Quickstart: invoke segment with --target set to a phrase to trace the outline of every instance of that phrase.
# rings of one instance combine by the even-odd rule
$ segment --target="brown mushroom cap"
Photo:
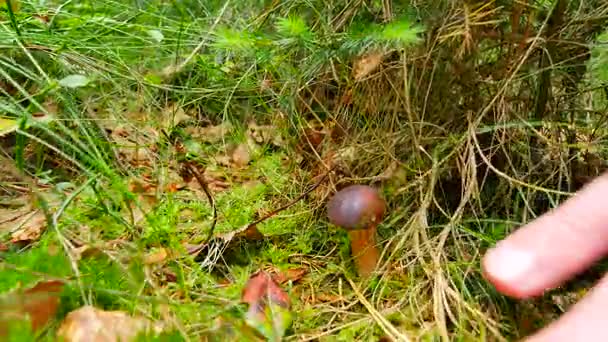
[[[386,208],[385,202],[376,189],[363,185],[351,185],[338,192],[332,197],[328,203],[328,217],[330,222],[347,230],[364,229],[373,223],[379,223],[384,215]]]

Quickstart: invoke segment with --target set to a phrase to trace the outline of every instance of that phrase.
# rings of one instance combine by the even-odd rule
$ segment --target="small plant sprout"
[[[369,277],[374,271],[379,258],[379,253],[376,243],[375,237],[377,226],[381,221],[386,209],[386,203],[377,190],[371,187],[363,185],[351,185],[338,192],[332,197],[328,203],[328,217],[331,223],[346,230],[349,236],[351,247],[351,253],[353,256],[358,273],[361,277]]]

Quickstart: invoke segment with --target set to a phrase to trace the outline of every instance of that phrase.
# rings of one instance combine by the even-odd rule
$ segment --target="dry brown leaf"
[[[380,52],[374,52],[360,57],[354,62],[353,69],[353,75],[354,79],[358,81],[362,79],[372,73],[381,63],[384,55]]]
[[[123,311],[104,311],[91,306],[84,306],[68,314],[57,331],[57,336],[68,342],[94,342],[119,341],[124,342],[134,340],[138,334],[147,332],[160,333],[164,328],[163,324],[158,323],[154,323],[145,318],[132,316]]]
[[[263,239],[264,235],[259,231],[255,225],[247,226],[220,236],[225,241],[230,241],[234,239],[244,239],[248,241],[257,241]]]
[[[334,294],[321,293],[316,296],[316,302],[334,303],[337,302],[344,300],[345,299],[341,296]]]
[[[156,250],[149,253],[145,255],[143,259],[143,263],[148,265],[151,264],[155,264],[160,263],[166,260],[169,256],[169,252],[164,248],[160,248]]]
[[[276,126],[270,125],[259,125],[252,121],[248,123],[248,135],[255,143],[260,144],[272,144],[278,147],[284,147],[286,144],[279,130]]]
[[[184,131],[188,134],[199,141],[203,142],[212,143],[217,143],[222,141],[231,131],[233,127],[229,122],[224,122],[220,124],[215,126],[199,127],[187,127]]]
[[[214,158],[218,165],[229,167],[231,166],[232,159],[230,156],[220,155],[219,156],[215,156]]]
[[[11,236],[11,240],[13,243],[24,242],[29,242],[38,240],[46,228],[46,217],[41,210],[35,210],[25,215],[18,220],[11,230],[12,230]]]
[[[290,281],[295,283],[300,280],[308,273],[308,269],[301,267],[291,268],[285,271],[281,272],[280,271],[273,274],[273,278],[277,283],[282,284],[286,283]]]
[[[12,322],[29,318],[32,330],[36,331],[44,327],[55,315],[60,301],[59,295],[63,289],[64,283],[58,280],[53,280],[49,281],[42,281],[30,288],[24,290],[22,289],[15,290],[0,298],[0,336],[5,336]]]
[[[152,146],[152,142],[158,137],[158,133],[149,127],[147,128],[136,127],[132,125],[126,126],[116,125],[111,127],[105,127],[106,129],[111,131],[110,136],[111,139],[115,144],[118,155],[122,160],[132,165],[137,166],[148,165],[154,162],[155,154],[153,150],[148,146]]]
[[[166,107],[161,114],[162,116],[162,128],[167,130],[172,127],[177,126],[181,123],[190,120],[191,118],[184,110],[183,108],[177,106],[177,104],[173,104]]]
[[[128,217],[129,221],[133,220],[133,223],[136,224],[142,220],[146,215],[149,212],[158,204],[158,198],[156,195],[157,186],[142,179],[138,179],[132,178],[129,182],[128,187],[130,191],[136,194],[137,200],[129,203],[132,217]]]
[[[241,168],[247,166],[251,160],[251,156],[249,148],[247,144],[239,144],[232,153],[231,157],[232,161],[237,167]]]
[[[162,268],[159,273],[160,275],[162,280],[167,283],[174,283],[178,281],[178,277],[176,273],[172,270],[166,267]]]
[[[225,190],[230,187],[230,183],[228,182],[226,177],[224,173],[216,171],[210,169],[206,169],[203,176],[209,188],[212,192],[216,192]],[[199,183],[196,179],[191,179],[185,186],[190,190],[202,191],[201,185]]]
[[[99,255],[100,255],[104,252],[98,247],[97,247],[89,245],[82,245],[71,250],[70,253],[74,259],[75,260],[80,260],[84,258],[93,257]]]

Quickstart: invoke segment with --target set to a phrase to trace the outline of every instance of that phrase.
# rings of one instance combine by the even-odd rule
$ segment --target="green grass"
[[[605,159],[607,64],[605,4],[589,2],[567,12],[561,39],[566,41],[550,70],[555,96],[543,117],[536,117],[534,100],[543,84],[536,52],[546,48],[543,38],[515,53],[497,30],[511,31],[510,8],[476,7],[457,0],[404,4],[375,1],[356,4],[346,1],[145,1],[131,2],[108,1],[48,2],[21,1],[13,14],[0,2],[0,114],[11,130],[1,137],[2,161],[10,161],[0,180],[3,215],[17,210],[6,203],[32,191],[47,199],[51,214],[59,217],[40,237],[25,247],[9,243],[11,233],[0,226],[0,263],[0,294],[52,276],[67,280],[59,311],[44,336],[52,340],[58,325],[67,313],[89,303],[106,310],[119,310],[172,324],[166,340],[190,340],[212,335],[224,341],[216,323],[221,320],[239,327],[247,307],[239,301],[250,274],[260,269],[307,269],[304,279],[282,285],[292,301],[294,320],[286,340],[363,341],[407,336],[412,340],[513,340],[530,332],[529,321],[542,326],[558,312],[549,294],[533,303],[548,310],[538,313],[497,293],[481,276],[479,261],[485,250],[522,224],[559,203],[580,185],[579,179],[596,175],[591,158]],[[380,187],[390,209],[378,232],[383,255],[380,275],[366,282],[355,275],[345,232],[328,224],[323,207],[333,190],[351,183],[367,183]],[[260,241],[238,240],[223,251],[218,243],[196,256],[187,254],[187,247],[205,242],[214,221],[212,207],[195,180],[179,191],[166,190],[181,181],[180,168],[186,159],[205,169],[218,214],[214,234],[221,237],[252,222],[306,192],[332,162],[338,166],[325,183],[296,204],[256,226],[266,237]],[[382,63],[361,79],[354,80],[353,72],[362,55],[383,53]],[[234,149],[241,144],[252,144],[251,163],[241,168],[229,163]],[[333,134],[311,153],[305,133],[311,125]],[[552,3],[538,2],[531,33],[541,35]],[[232,127],[224,136],[215,136],[207,128],[229,122]],[[158,263],[146,264],[145,259],[164,248],[170,255]],[[588,46],[590,60],[578,60],[576,46]],[[574,89],[564,84],[580,75]],[[536,160],[535,149],[550,158]],[[502,63],[522,60],[522,67]],[[136,185],[155,185],[143,192]]]

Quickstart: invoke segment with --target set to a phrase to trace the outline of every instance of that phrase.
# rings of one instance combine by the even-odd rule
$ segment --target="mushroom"
[[[376,246],[376,241],[375,237],[377,225],[381,222],[386,209],[385,202],[376,189],[363,185],[351,185],[336,193],[329,201],[327,207],[328,217],[331,223],[346,230],[349,236],[351,246],[351,250],[359,275],[365,277],[371,275],[374,271],[379,258],[379,252]]]

